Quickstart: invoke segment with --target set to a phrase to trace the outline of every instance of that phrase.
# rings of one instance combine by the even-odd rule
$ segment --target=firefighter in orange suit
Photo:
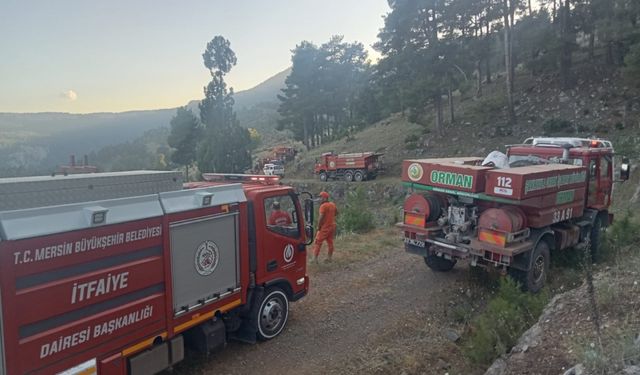
[[[324,241],[326,241],[328,245],[328,256],[327,261],[330,262],[334,251],[334,244],[333,242],[336,230],[336,222],[335,220],[338,213],[335,203],[329,201],[329,194],[323,190],[320,194],[322,203],[320,204],[319,213],[318,231],[315,239],[315,243],[313,248],[314,262],[317,263],[319,254]]]

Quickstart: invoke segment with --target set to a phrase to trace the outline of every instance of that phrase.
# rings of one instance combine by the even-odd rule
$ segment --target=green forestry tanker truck
[[[614,216],[609,212],[613,190],[614,151],[611,142],[600,139],[534,137],[526,139],[523,144],[507,146],[507,155],[494,151],[487,158],[467,157],[409,160],[403,162],[402,182],[415,192],[404,201],[403,221],[397,225],[403,230],[406,251],[423,257],[428,267],[436,271],[450,271],[458,260],[467,259],[471,266],[496,268],[517,278],[526,289],[536,293],[544,285],[548,272],[551,253],[574,247],[583,248],[590,244],[593,256],[597,255],[602,230],[612,222]],[[629,162],[624,158],[620,168],[620,180],[625,181],[629,176]]]

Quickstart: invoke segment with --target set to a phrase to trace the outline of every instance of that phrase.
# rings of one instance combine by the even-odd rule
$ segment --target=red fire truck
[[[527,289],[535,292],[541,289],[547,276],[551,251],[559,251],[573,247],[584,248],[589,244],[593,255],[598,253],[601,229],[611,223],[613,216],[608,210],[611,204],[613,188],[614,152],[611,142],[599,139],[563,138],[539,138],[528,138],[523,144],[508,146],[507,155],[493,152],[486,159],[473,157],[409,160],[403,162],[403,183],[415,191],[404,203],[404,220],[397,225],[404,231],[405,250],[424,257],[427,266],[436,271],[447,271],[452,269],[458,260],[468,259],[471,266],[493,267],[517,277]],[[620,175],[623,181],[629,177],[629,160],[623,160]]]
[[[375,179],[382,167],[380,160],[382,154],[371,152],[340,154],[329,152],[321,155],[320,161],[317,160],[314,168],[314,173],[318,175],[321,181],[326,181],[329,179],[337,179],[344,178],[347,182],[358,181],[358,182],[371,179]]]
[[[271,339],[282,331],[288,319],[289,303],[306,295],[309,285],[306,269],[305,239],[312,238],[313,206],[311,199],[304,199],[290,187],[277,184],[277,177],[237,175],[207,175],[208,181],[188,184],[184,190],[180,173],[143,171],[62,176],[0,179],[0,375],[29,374],[154,374],[184,359],[185,345],[206,352],[222,347],[231,338],[248,342]],[[291,225],[275,226],[268,220],[274,201],[292,217]]]

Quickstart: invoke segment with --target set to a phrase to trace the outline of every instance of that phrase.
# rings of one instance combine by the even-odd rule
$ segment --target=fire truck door
[[[258,274],[269,274],[278,271],[284,271],[296,266],[301,267],[306,261],[306,253],[298,251],[298,247],[302,242],[303,233],[301,227],[301,218],[298,206],[291,195],[277,195],[264,198],[264,225],[267,229],[260,231],[262,238],[258,238],[258,243],[261,248],[263,258],[263,262],[257,264],[263,264],[266,269],[258,270]],[[258,226],[261,220],[256,220]]]
[[[610,199],[612,183],[612,177],[611,158],[608,156],[593,156],[589,161],[588,199],[587,202],[588,206],[593,207],[603,207],[608,205]]]
[[[587,206],[592,207],[597,204],[598,182],[598,158],[593,156],[588,162],[588,189]]]
[[[0,375],[4,375],[5,373],[5,367],[4,350],[4,346],[3,342],[4,338],[3,327],[2,304],[2,297],[0,292]]]
[[[613,180],[612,176],[612,160],[611,156],[606,155],[600,157],[599,170],[599,179],[598,177],[599,185],[598,190],[597,203],[607,207],[610,203],[612,187]]]

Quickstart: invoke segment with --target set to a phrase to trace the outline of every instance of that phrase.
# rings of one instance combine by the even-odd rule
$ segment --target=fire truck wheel
[[[279,335],[287,323],[289,310],[289,303],[286,294],[279,288],[274,288],[266,289],[263,299],[261,300],[257,318],[258,326],[257,335],[260,340],[269,340]]]
[[[436,255],[427,255],[424,259],[427,266],[431,269],[438,272],[446,272],[451,270],[455,266],[456,262],[455,260],[450,260],[440,257]]]
[[[353,178],[353,173],[351,171],[347,171],[349,172],[346,172],[344,176],[345,176],[345,180],[348,182],[352,182],[354,177]]]
[[[356,171],[354,175],[354,178],[356,182],[360,182],[363,181],[364,177],[362,171]]]
[[[523,285],[529,292],[535,293],[541,290],[545,283],[549,267],[550,255],[548,242],[540,240],[533,251],[531,267],[526,273],[523,281]]]
[[[328,178],[327,174],[325,172],[321,172],[319,175],[319,177],[322,182],[326,182]]]
[[[593,225],[591,229],[590,238],[590,248],[592,260],[594,262],[599,262],[601,255],[601,235],[603,230],[601,217],[597,216],[595,219]]]

